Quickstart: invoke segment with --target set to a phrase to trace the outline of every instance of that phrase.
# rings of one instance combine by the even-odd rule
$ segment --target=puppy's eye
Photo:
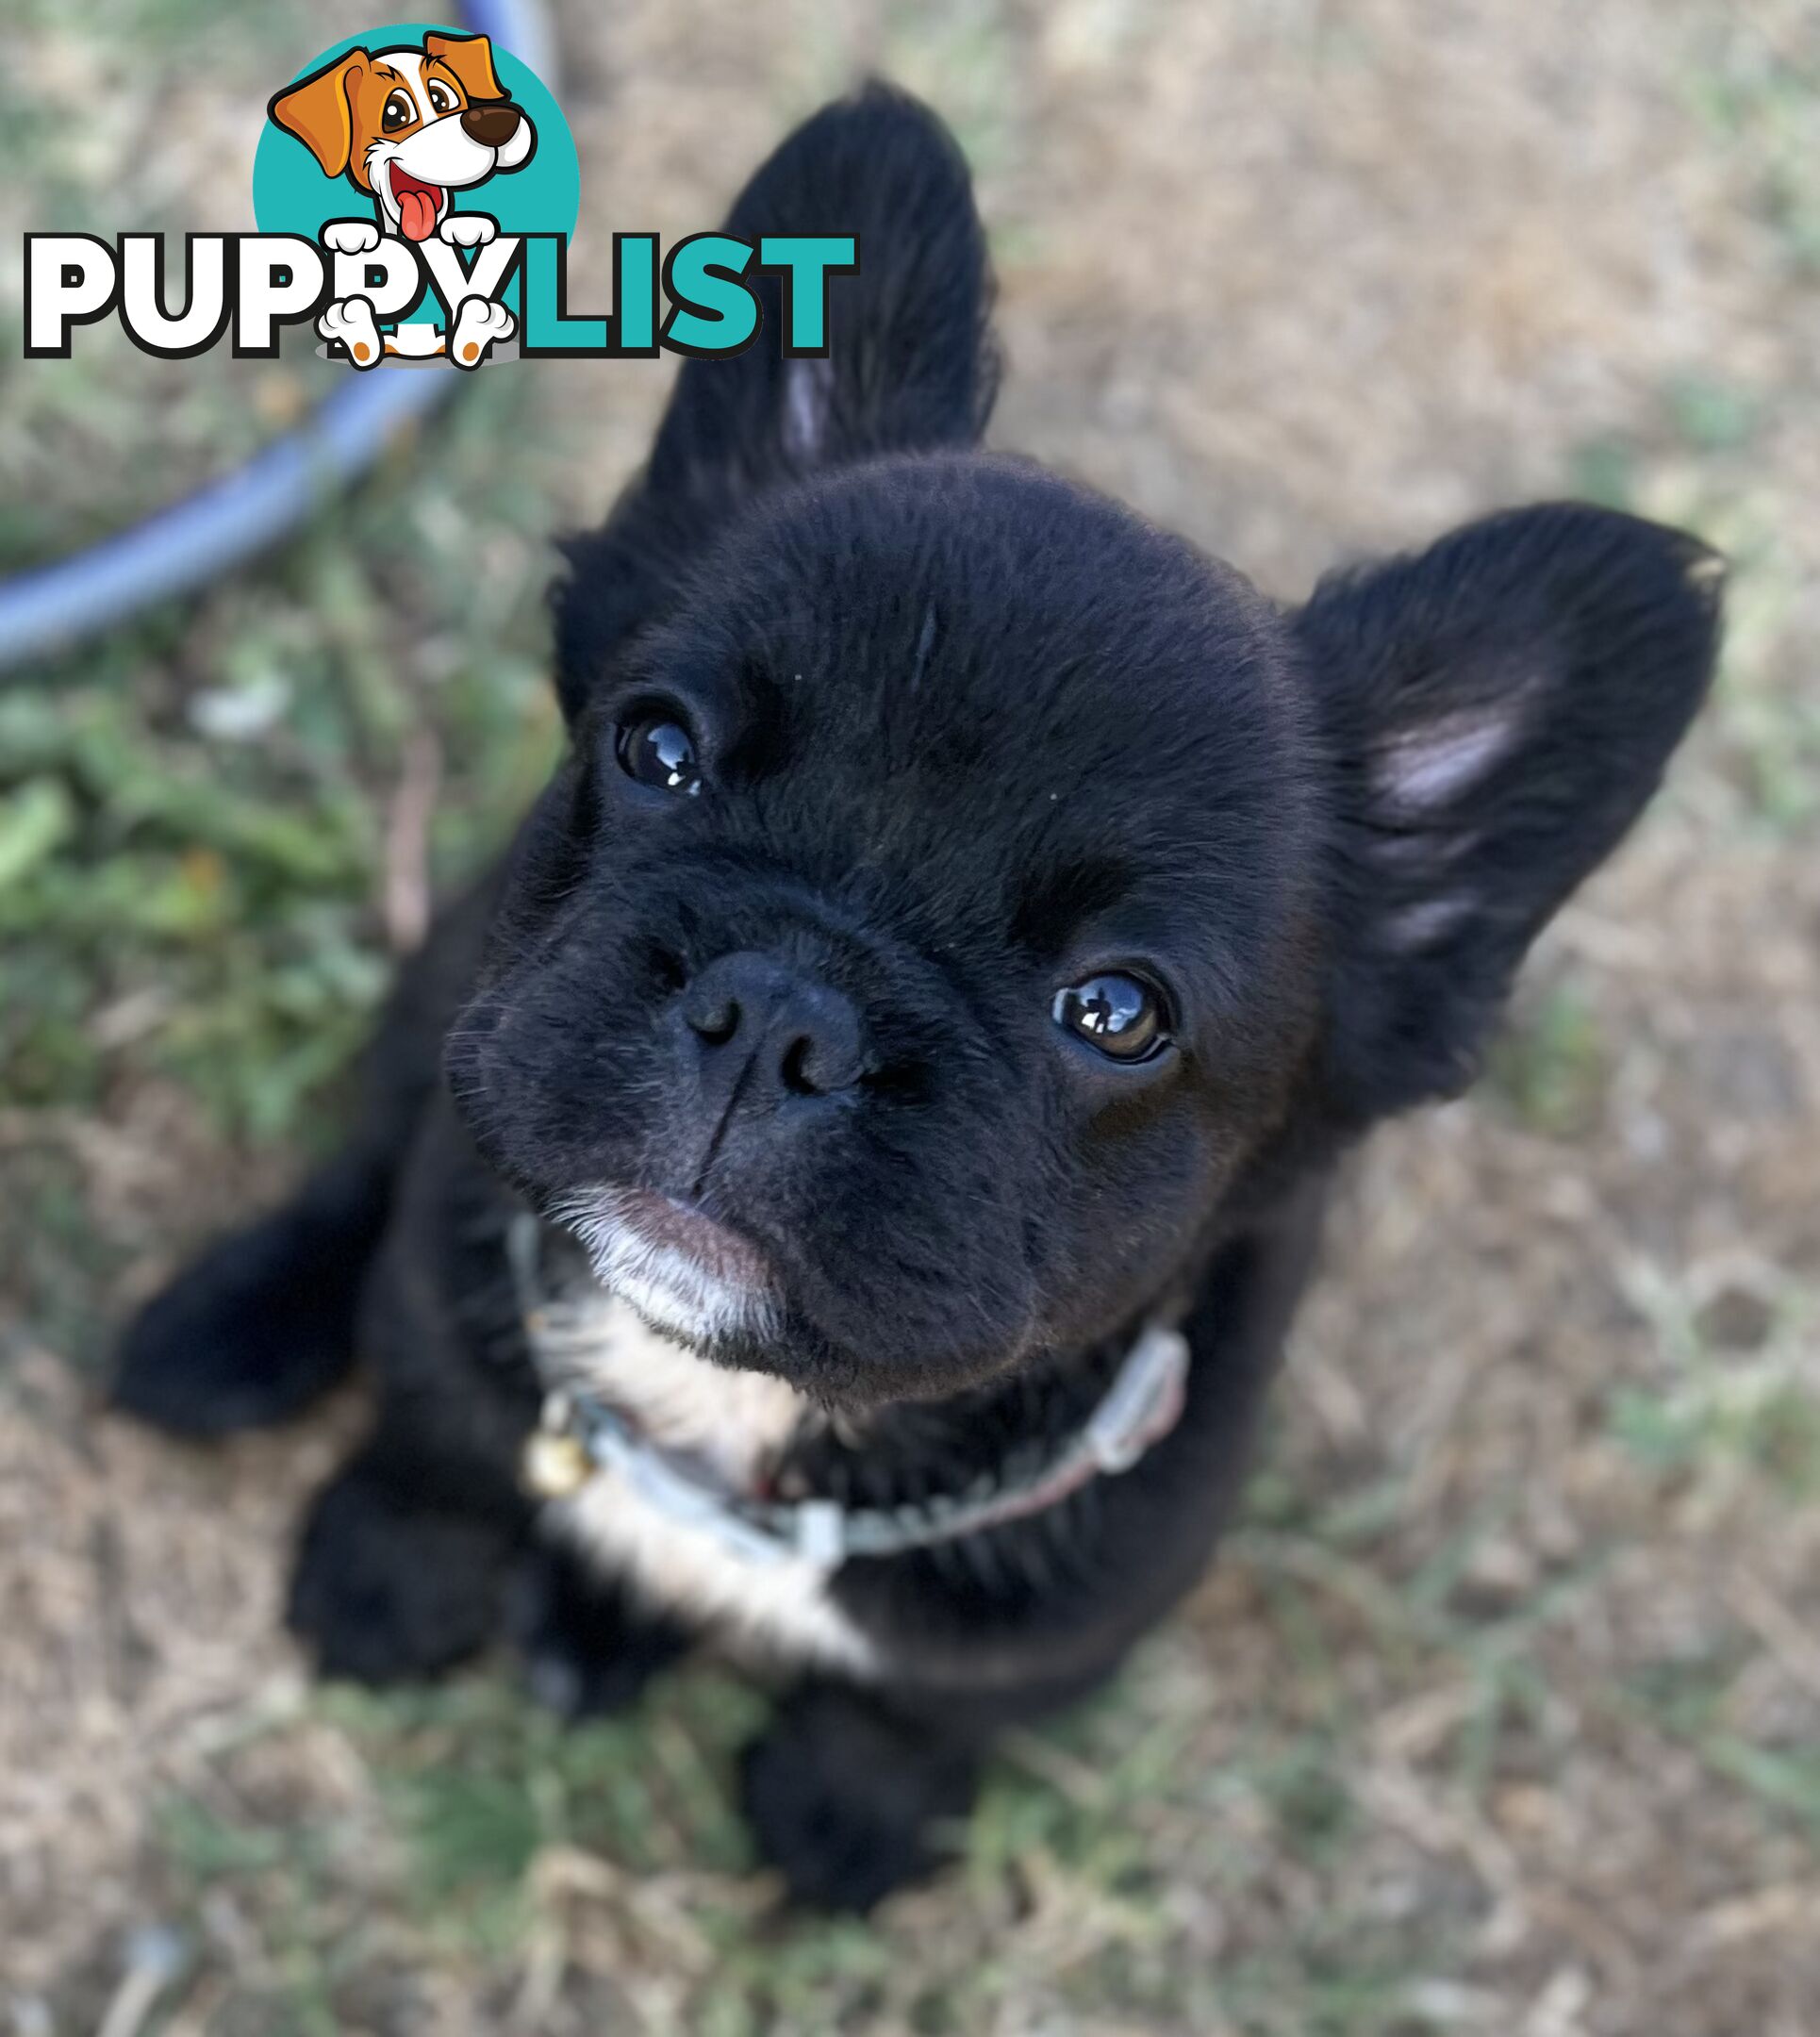
[[[1161,994],[1138,977],[1120,972],[1106,972],[1058,991],[1051,1008],[1054,1021],[1117,1062],[1136,1063],[1150,1059],[1169,1043]]]
[[[694,741],[682,723],[654,712],[620,727],[616,732],[615,755],[625,773],[639,784],[692,798],[701,791],[702,780]]]
[[[400,89],[392,91],[386,101],[382,114],[382,131],[390,132],[412,124],[417,118],[415,105],[406,91]]]
[[[439,115],[448,113],[455,106],[454,96],[447,88],[438,81],[432,79],[427,86],[427,96],[433,111]]]

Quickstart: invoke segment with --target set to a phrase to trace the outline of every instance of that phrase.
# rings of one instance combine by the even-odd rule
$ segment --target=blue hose
[[[41,656],[122,621],[144,607],[206,584],[285,535],[334,489],[356,478],[402,429],[435,407],[465,378],[426,371],[385,372],[344,379],[303,424],[268,445],[236,471],[72,557],[0,581],[0,671]],[[553,81],[554,45],[539,0],[469,0],[462,12],[470,27],[488,35],[548,82]]]

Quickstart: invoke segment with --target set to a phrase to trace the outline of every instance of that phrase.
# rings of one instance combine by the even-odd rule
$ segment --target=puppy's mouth
[[[620,1221],[628,1230],[656,1249],[670,1251],[689,1261],[706,1276],[734,1286],[757,1288],[769,1285],[769,1269],[759,1248],[699,1210],[665,1195],[644,1190],[618,1190],[615,1202]]]
[[[439,219],[449,203],[449,192],[445,188],[415,177],[395,159],[389,166],[391,192],[399,209],[401,228],[405,238],[414,242],[425,240],[434,233]]]
[[[737,1338],[762,1337],[778,1317],[780,1300],[778,1278],[766,1254],[748,1239],[691,1205],[655,1192],[604,1184],[567,1196],[551,1208],[552,1218],[569,1230],[587,1251],[595,1278],[659,1330],[699,1349],[710,1349]]]

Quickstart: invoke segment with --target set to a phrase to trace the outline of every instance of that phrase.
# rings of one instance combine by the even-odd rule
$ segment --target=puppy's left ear
[[[661,608],[671,585],[740,505],[774,485],[873,455],[969,445],[983,433],[997,389],[997,357],[988,328],[993,279],[963,153],[936,115],[907,95],[876,82],[811,116],[759,168],[731,209],[725,231],[753,243],[768,236],[854,236],[859,271],[828,278],[826,358],[786,358],[779,343],[784,313],[778,276],[749,273],[764,319],[755,343],[735,357],[685,359],[648,466],[602,529],[567,542],[570,576],[555,591],[560,695],[572,716],[612,646]]]
[[[1338,1116],[1356,1124],[1462,1088],[1472,1077],[1518,964],[1543,924],[1619,840],[1646,802],[1709,685],[1719,638],[1722,560],[1692,537],[1632,518],[1577,505],[1551,505],[1493,517],[1459,530],[1421,555],[1325,579],[1295,621],[1319,701],[1337,804],[1333,962],[1328,985],[1327,1091]]]
[[[424,53],[441,61],[454,73],[469,101],[504,99],[508,96],[496,73],[489,38],[484,34],[463,35],[431,31],[424,36]]]

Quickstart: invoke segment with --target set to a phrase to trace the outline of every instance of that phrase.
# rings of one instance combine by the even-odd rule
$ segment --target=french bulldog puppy
[[[1378,1119],[1464,1086],[1534,935],[1638,816],[1708,687],[1719,628],[1719,561],[1693,538],[1606,510],[1563,503],[1497,514],[1280,606],[1229,567],[1077,483],[979,446],[997,386],[986,249],[960,152],[927,110],[876,85],[812,118],[761,168],[731,213],[733,234],[858,233],[859,273],[833,280],[826,359],[784,358],[774,292],[759,342],[736,360],[686,360],[649,461],[599,530],[570,541],[554,615],[568,755],[499,869],[446,913],[404,977],[374,1047],[353,1142],[280,1213],[215,1249],[149,1306],[124,1342],[119,1404],[190,1434],[288,1417],[362,1356],[378,1389],[372,1436],[320,1497],[301,1540],[290,1619],[325,1674],[378,1681],[432,1674],[510,1634],[544,1695],[576,1715],[618,1704],[702,1633],[787,1679],[742,1776],[757,1845],[799,1899],[861,1911],[931,1865],[997,1730],[1089,1692],[1200,1575],[1237,1492],[1254,1423],[1311,1263],[1335,1158]],[[527,1491],[519,1461],[554,1388],[538,1484]]]

